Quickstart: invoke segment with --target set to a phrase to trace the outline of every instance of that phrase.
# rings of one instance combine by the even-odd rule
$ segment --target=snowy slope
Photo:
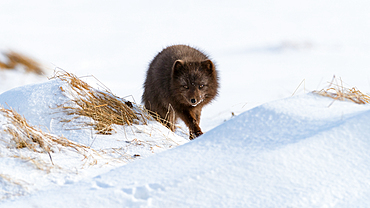
[[[176,135],[158,122],[148,121],[148,125],[136,124],[129,126],[113,126],[116,133],[109,135],[100,135],[91,127],[82,127],[80,122],[92,122],[87,118],[81,117],[68,123],[60,122],[64,119],[70,119],[74,116],[62,112],[58,106],[68,103],[71,98],[68,83],[55,79],[44,83],[28,85],[16,88],[0,94],[0,201],[9,198],[26,195],[47,187],[64,185],[73,182],[105,172],[114,167],[121,166],[130,162],[147,157],[185,143],[190,140],[179,130]],[[51,143],[50,159],[45,151],[35,152],[31,151],[27,148],[15,148],[13,137],[6,132],[8,128],[14,129],[14,125],[1,110],[2,107],[14,110],[26,118],[28,123],[35,128],[55,136],[62,136],[68,139],[68,143],[73,142],[72,146]]]
[[[337,101],[329,107],[333,100],[313,94],[307,94],[264,104],[244,113],[205,134],[198,139],[176,148],[136,162],[114,169],[107,173],[75,183],[38,192],[32,195],[9,201],[3,202],[2,207],[21,207],[25,204],[38,207],[122,207],[240,207],[366,207],[370,205],[370,155],[368,151],[370,145],[369,138],[370,106]]]
[[[101,157],[90,152],[88,161],[71,149],[53,153],[52,157],[61,168],[47,174],[26,162],[9,157],[14,151],[1,149],[8,144],[0,142],[0,207],[51,206],[55,207],[142,206],[205,204],[212,207],[248,206],[256,207],[368,207],[368,153],[368,107],[337,101],[329,107],[333,100],[308,94],[283,100],[293,94],[298,95],[323,88],[334,75],[343,79],[345,86],[355,86],[365,93],[370,93],[370,2],[361,0],[347,1],[313,1],[273,0],[249,1],[242,0],[222,1],[98,1],[71,1],[52,2],[43,0],[29,1],[0,1],[0,53],[12,49],[33,57],[47,66],[49,71],[59,67],[78,76],[94,75],[119,97],[131,96],[139,104],[146,70],[150,61],[162,48],[172,44],[188,44],[202,49],[215,60],[220,74],[220,95],[212,105],[206,106],[202,113],[201,128],[207,134],[185,145],[142,160],[132,156],[139,154],[146,157],[168,149],[174,143],[164,140],[160,149],[153,140],[168,138],[178,141],[172,147],[188,142],[185,136],[174,135],[161,125],[152,123],[149,129],[143,126],[135,126],[134,130],[116,127],[117,135],[97,136],[88,131],[63,131],[49,106],[65,99],[58,90],[59,85],[54,82],[7,91],[15,87],[48,81],[46,77],[0,70],[0,95],[1,105],[13,107],[35,125],[56,135],[63,134],[73,141],[90,146],[99,151],[111,150],[116,147],[131,148],[124,155],[127,160],[113,163],[119,154],[105,154]],[[0,132],[9,123],[0,113]],[[97,166],[84,165],[95,160],[101,161]],[[38,154],[23,152],[24,156],[35,158]],[[42,157],[47,165],[51,162],[45,153]],[[227,120],[243,112],[243,114],[223,124]],[[135,144],[143,144],[143,148],[135,148]],[[146,141],[141,143],[134,143],[134,139]],[[19,196],[11,201],[1,200]],[[117,168],[132,161],[136,162]],[[221,124],[216,130],[210,130]]]

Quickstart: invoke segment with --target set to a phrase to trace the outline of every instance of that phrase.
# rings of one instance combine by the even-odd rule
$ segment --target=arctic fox
[[[219,87],[217,71],[213,62],[205,54],[194,48],[184,45],[174,45],[164,49],[158,53],[150,64],[144,85],[144,92],[142,96],[142,100],[145,106],[153,115],[157,114],[157,119],[161,120],[163,124],[173,131],[176,129],[174,125],[178,117],[182,119],[189,128],[190,140],[203,134],[199,126],[202,107],[210,102],[217,96]]]

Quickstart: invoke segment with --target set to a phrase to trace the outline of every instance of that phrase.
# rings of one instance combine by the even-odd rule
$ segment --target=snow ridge
[[[344,207],[351,205],[368,206],[370,201],[369,186],[370,155],[368,151],[370,144],[368,137],[370,130],[367,125],[370,121],[370,107],[366,105],[359,105],[348,102],[336,102],[328,107],[332,100],[312,94],[307,94],[265,104],[242,114],[212,130],[195,140],[171,150],[157,154],[149,158],[117,168],[93,178],[58,188],[38,192],[30,196],[4,203],[4,207],[21,206],[26,201],[35,206],[46,207],[57,204],[62,207],[72,206],[77,204],[83,207],[115,206],[124,205],[128,207],[142,206],[147,207],[259,207],[325,207],[329,206]],[[62,198],[68,198],[68,201],[58,204]],[[47,201],[39,202],[47,196]],[[311,118],[306,115],[312,114]]]

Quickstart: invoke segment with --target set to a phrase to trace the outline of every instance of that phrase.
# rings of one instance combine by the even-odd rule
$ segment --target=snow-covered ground
[[[168,142],[151,153],[152,142],[164,137],[139,132],[126,135],[128,131],[117,127],[117,134],[109,136],[95,136],[89,131],[72,132],[63,130],[50,112],[50,105],[60,103],[65,98],[56,92],[60,83],[36,75],[0,71],[0,98],[2,106],[14,108],[32,124],[44,128],[57,135],[61,133],[71,140],[86,145],[95,145],[96,150],[127,147],[127,141],[142,140],[146,142],[141,153],[145,159],[132,158],[122,161],[113,160],[117,154],[89,154],[103,165],[86,166],[73,151],[66,150],[52,154],[55,163],[59,162],[60,169],[45,173],[18,159],[5,157],[11,153],[0,150],[0,200],[1,207],[67,207],[136,206],[173,207],[182,206],[237,207],[369,207],[369,165],[368,160],[369,106],[337,101],[331,105],[332,99],[306,93],[324,88],[334,75],[342,79],[348,87],[356,86],[364,93],[370,93],[370,1],[324,1],[316,0],[307,2],[287,0],[279,1],[165,1],[109,2],[73,1],[54,2],[39,0],[35,1],[5,1],[0,3],[0,50],[12,49],[29,55],[46,65],[51,75],[54,68],[59,67],[78,76],[93,75],[117,95],[140,103],[143,83],[147,66],[156,53],[166,46],[179,43],[198,47],[208,53],[217,64],[221,80],[220,95],[214,103],[206,107],[202,115],[201,128],[207,133],[190,143],[182,134],[167,135],[172,133],[153,122],[154,128],[177,143],[171,146]],[[9,91],[15,87],[32,83],[42,83]],[[0,124],[4,127],[5,120],[0,116]],[[89,83],[96,84],[93,79]]]
[[[370,160],[368,135],[370,134],[370,105],[359,105],[351,102],[337,101],[333,103],[332,99],[310,93],[265,104],[248,111],[215,128],[200,138],[171,150],[116,168],[117,164],[105,156],[95,156],[98,165],[92,165],[86,169],[79,166],[73,166],[79,158],[65,151],[51,154],[56,164],[63,167],[56,170],[52,168],[49,174],[31,167],[23,161],[2,157],[2,173],[13,179],[15,184],[3,180],[2,189],[11,192],[17,190],[22,197],[10,197],[2,202],[2,207],[121,207],[261,207],[366,207],[370,205]],[[124,136],[118,134],[107,138],[110,142],[104,141],[103,137],[97,137],[94,149],[113,147],[122,147]],[[142,141],[147,139],[138,132],[135,137]],[[78,136],[69,135],[72,140],[78,140]],[[154,138],[152,142],[162,141],[162,138]],[[41,118],[30,117],[36,121]],[[44,88],[49,84],[40,84]],[[0,100],[8,94],[4,93]],[[124,147],[130,151],[130,146]],[[135,150],[142,148],[138,145]],[[39,93],[34,85],[35,91]]]

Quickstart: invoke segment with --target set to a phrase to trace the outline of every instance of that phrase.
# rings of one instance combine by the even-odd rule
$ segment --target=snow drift
[[[370,105],[360,105],[344,101],[334,101],[331,99],[310,93],[303,95],[271,102],[252,109],[226,122],[195,140],[181,146],[117,168],[112,168],[109,172],[100,174],[94,177],[86,177],[56,186],[44,187],[40,190],[29,195],[0,202],[2,207],[21,207],[25,206],[50,207],[122,207],[253,207],[368,207],[370,202],[370,143],[369,139]],[[11,107],[17,109],[17,101]],[[23,113],[30,113],[32,108]]]
[[[77,181],[87,176],[91,177],[115,167],[143,158],[187,142],[187,139],[175,134],[157,122],[148,120],[146,125],[138,123],[130,126],[114,125],[115,135],[101,135],[92,127],[81,126],[80,124],[86,122],[92,122],[90,118],[81,116],[76,119],[70,119],[77,116],[65,113],[59,106],[67,103],[71,104],[70,88],[67,82],[55,79],[44,83],[28,85],[10,90],[0,95],[0,200],[26,195],[46,187],[57,186]],[[22,119],[13,119],[15,112],[3,110],[1,106],[12,109],[19,113],[18,117],[24,116],[26,120]],[[28,122],[20,125],[28,126],[27,130],[22,130],[14,124]],[[60,122],[65,119],[72,121],[66,123]],[[23,145],[18,145],[18,140],[22,140]],[[18,138],[20,134],[28,138]]]

